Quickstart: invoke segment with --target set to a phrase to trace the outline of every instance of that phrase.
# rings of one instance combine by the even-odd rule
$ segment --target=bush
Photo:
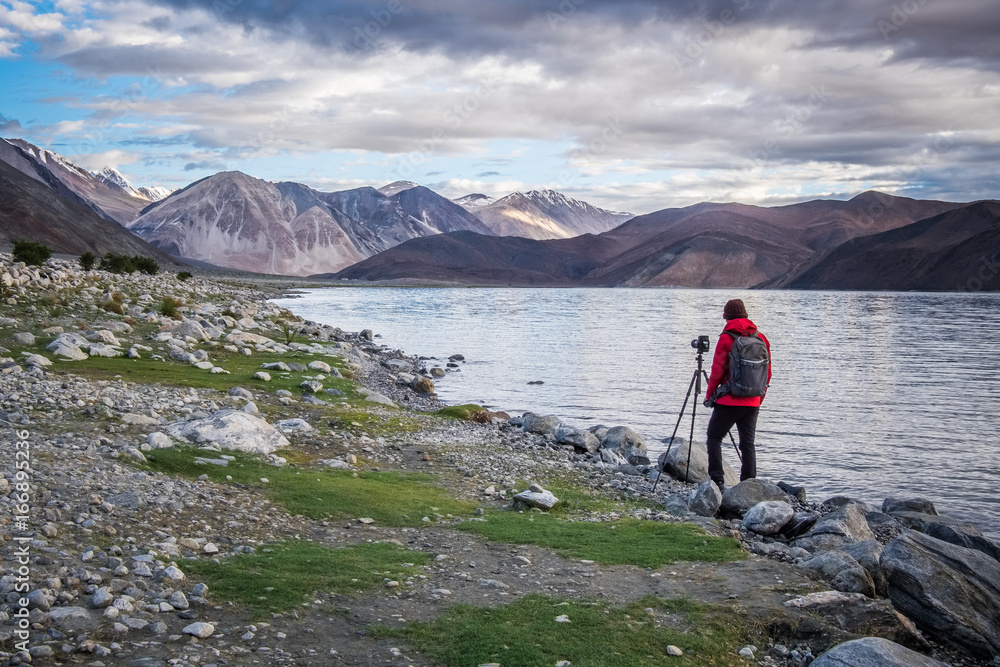
[[[140,271],[152,275],[159,273],[159,267],[153,259],[144,256],[136,255],[131,257],[109,253],[102,258],[99,267],[102,270],[117,274],[126,273],[130,274],[136,271]]]
[[[177,308],[183,305],[183,301],[176,298],[167,296],[162,299],[160,307],[160,314],[166,317],[173,318],[177,318],[178,316]]]
[[[22,262],[29,265],[42,265],[51,255],[51,250],[43,244],[31,241],[19,240],[14,243],[12,253],[14,262]]]
[[[103,305],[104,310],[114,313],[122,315],[125,313],[124,303],[127,298],[125,294],[118,292],[111,293],[111,299]]]
[[[93,253],[88,251],[82,254],[79,258],[79,264],[83,270],[90,271],[93,267],[96,261],[96,257]]]
[[[187,271],[182,271],[176,274],[176,278],[181,281],[185,281],[192,278],[194,275]]]

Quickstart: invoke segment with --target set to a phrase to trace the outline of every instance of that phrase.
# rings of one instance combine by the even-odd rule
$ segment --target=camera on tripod
[[[691,347],[695,349],[700,353],[708,352],[710,348],[710,337],[707,335],[700,335],[698,338],[691,341]]]

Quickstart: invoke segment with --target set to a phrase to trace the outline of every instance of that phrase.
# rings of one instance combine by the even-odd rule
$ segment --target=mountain
[[[197,182],[144,209],[141,216],[128,225],[130,230],[171,255],[236,269],[290,275],[309,275],[336,271],[410,239],[459,230],[491,233],[478,219],[454,203],[421,186],[391,189],[391,196],[369,187],[333,193],[319,192],[299,183],[270,183],[239,172],[223,172]]]
[[[117,186],[112,187],[89,171],[75,165],[66,158],[56,153],[40,148],[21,139],[1,139],[0,144],[0,159],[30,177],[48,186],[63,195],[70,191],[97,214],[124,225],[135,218],[148,201],[132,195]]]
[[[92,175],[111,189],[116,190],[136,199],[141,199],[151,202],[159,201],[169,195],[171,191],[161,187],[134,187],[125,176],[115,169],[110,167],[105,167],[101,172],[92,172]]]
[[[897,229],[853,239],[842,244],[818,262],[786,282],[787,287],[799,289],[891,290],[1000,290],[1000,268],[996,261],[1000,248],[1000,201],[981,201],[964,206]]]
[[[917,221],[963,208],[965,204],[907,199],[871,192],[846,201],[819,200],[787,206],[768,208],[729,203],[705,203],[683,208],[667,209],[635,218],[603,234],[542,241],[521,239],[516,246],[518,253],[504,252],[494,241],[467,235],[427,238],[418,243],[407,242],[341,272],[335,277],[369,280],[438,280],[489,284],[525,280],[525,284],[622,286],[749,287],[779,283],[807,270],[847,241],[876,232],[907,227]],[[486,250],[492,253],[489,263],[479,258]]]
[[[457,204],[470,211],[473,212],[477,209],[487,206],[495,202],[496,199],[480,193],[474,193],[452,200]]]
[[[57,253],[80,254],[89,251],[101,256],[109,252],[127,255],[141,255],[153,258],[161,265],[176,264],[174,260],[129,232],[117,223],[98,214],[70,190],[66,196],[38,178],[29,176],[5,161],[0,160],[0,236],[6,243],[22,239],[43,243]]]
[[[390,197],[402,191],[416,187],[420,187],[416,183],[409,181],[396,181],[378,189],[378,191],[386,196]]]
[[[493,233],[499,236],[518,236],[540,240],[545,239],[567,238],[584,234],[598,234],[615,228],[634,216],[628,213],[618,213],[597,208],[585,202],[569,198],[558,192],[551,190],[533,191],[525,193],[517,192],[482,206],[483,195],[469,195],[461,199],[470,201],[471,206],[462,203],[469,210],[473,211]]]

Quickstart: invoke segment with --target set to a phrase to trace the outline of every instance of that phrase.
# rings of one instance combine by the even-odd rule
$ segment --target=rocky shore
[[[50,260],[44,267],[25,267],[0,254],[0,419],[5,420],[0,483],[0,659],[10,664],[198,665],[287,664],[429,664],[392,643],[363,636],[369,623],[433,618],[449,603],[503,604],[530,592],[625,603],[647,594],[680,595],[773,615],[773,645],[740,651],[750,665],[1000,664],[1000,547],[971,527],[943,516],[926,499],[888,498],[878,508],[845,496],[813,502],[806,489],[766,480],[739,481],[729,470],[724,494],[708,480],[703,448],[678,442],[658,461],[650,461],[642,436],[623,425],[576,429],[552,415],[477,413],[473,422],[436,417],[435,364],[383,347],[371,331],[349,332],[303,320],[269,302],[280,289],[232,277],[117,275],[79,269],[71,260]],[[752,557],[734,564],[683,564],[683,573],[570,561],[539,548],[492,544],[449,528],[453,521],[443,516],[421,528],[394,528],[369,522],[319,521],[290,513],[255,489],[152,472],[142,466],[161,449],[183,444],[204,447],[204,466],[226,465],[228,449],[262,455],[276,468],[288,465],[278,450],[308,451],[329,467],[423,471],[436,474],[456,496],[487,506],[545,504],[545,489],[519,489],[520,480],[557,479],[616,499],[653,501],[629,515],[645,521],[695,523],[714,535],[738,538]],[[413,580],[357,602],[319,591],[308,608],[252,623],[233,605],[184,571],[189,559],[216,560],[257,551],[283,539],[307,539],[331,546],[386,541],[431,553],[435,563]],[[141,378],[109,371],[92,361],[120,357],[163,362]],[[374,421],[326,424],[325,410],[351,399]],[[201,374],[204,386],[178,386],[159,367]],[[226,376],[254,361],[254,383],[231,384]],[[398,431],[374,426],[403,414],[415,427]],[[623,514],[608,512],[587,519],[614,522]]]

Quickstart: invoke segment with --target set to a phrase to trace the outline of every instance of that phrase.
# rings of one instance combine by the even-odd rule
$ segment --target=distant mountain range
[[[818,200],[771,208],[731,203],[704,203],[637,216],[601,209],[551,190],[519,192],[497,199],[476,192],[453,201],[408,180],[327,194],[294,182],[271,183],[239,172],[221,172],[171,193],[161,188],[136,188],[114,168],[92,173],[56,154],[19,139],[0,140],[0,238],[39,240],[62,252],[128,252],[263,273],[411,283],[627,286],[742,287],[842,289],[998,290],[998,201],[967,203],[916,200],[868,191],[848,201]]]

